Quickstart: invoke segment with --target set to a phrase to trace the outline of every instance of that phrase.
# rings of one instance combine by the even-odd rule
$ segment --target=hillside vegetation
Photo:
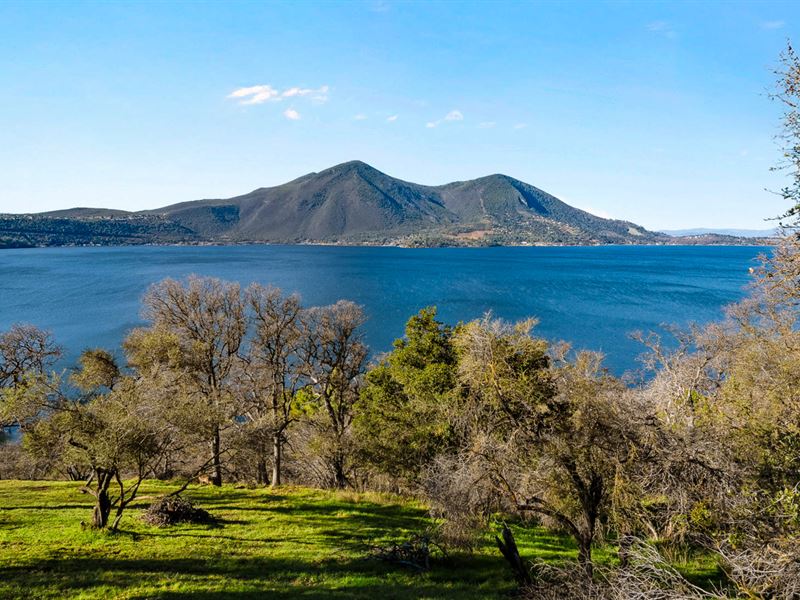
[[[625,221],[601,218],[571,206],[533,186],[501,174],[438,186],[426,186],[396,179],[360,161],[351,161],[274,187],[262,188],[234,198],[184,202],[159,209],[132,213],[102,209],[78,208],[34,215],[0,215],[0,242],[8,246],[163,243],[308,243],[395,244],[407,246],[535,244],[615,244],[674,243],[674,239]]]

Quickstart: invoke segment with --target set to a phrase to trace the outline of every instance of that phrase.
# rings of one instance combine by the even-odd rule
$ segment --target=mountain
[[[715,228],[692,228],[694,229],[674,230],[663,230],[660,232],[675,237],[714,235],[732,236],[744,238],[769,238],[779,236],[779,229],[775,228],[769,229],[737,229]]]
[[[257,189],[247,194],[226,199],[207,199],[180,203],[153,210],[132,212],[104,209],[78,208],[28,215],[0,215],[0,246],[172,243],[301,243],[390,244],[413,246],[449,245],[608,244],[676,243],[664,233],[651,232],[631,222],[601,218],[573,207],[533,186],[502,174],[437,186],[427,186],[395,179],[362,162],[352,161],[273,187]]]

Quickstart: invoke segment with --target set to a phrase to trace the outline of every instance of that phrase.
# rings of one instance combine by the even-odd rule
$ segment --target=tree
[[[239,352],[247,327],[244,302],[238,284],[223,282],[217,279],[190,277],[185,284],[171,279],[166,279],[152,286],[145,295],[143,316],[152,323],[149,329],[132,332],[125,344],[133,365],[142,370],[162,368],[171,370],[180,377],[181,390],[195,399],[206,420],[204,431],[210,447],[211,481],[215,486],[222,483],[221,430],[231,423],[236,412],[233,402],[236,394],[234,373],[239,364]]]
[[[71,375],[71,381],[77,388],[88,391],[105,388],[112,390],[122,375],[116,360],[111,353],[103,349],[90,349],[84,351],[79,358],[79,369]]]
[[[471,488],[469,495],[453,496],[436,481],[429,487],[452,503],[470,501],[491,511],[498,509],[533,513],[551,520],[573,536],[579,548],[579,558],[589,575],[592,570],[592,549],[599,523],[607,518],[618,466],[629,459],[637,428],[621,400],[626,392],[623,385],[603,370],[600,355],[580,352],[571,360],[567,360],[566,348],[550,348],[546,342],[530,335],[536,321],[530,320],[511,325],[487,318],[464,325],[454,339],[459,354],[458,375],[464,401],[454,406],[453,421],[461,426],[464,442],[458,462],[448,461],[432,475]]]
[[[25,425],[25,445],[28,452],[51,459],[54,448],[61,463],[88,469],[89,475],[81,491],[95,497],[92,519],[92,527],[106,528],[113,510],[117,509],[111,527],[116,529],[127,506],[133,501],[144,478],[153,474],[154,467],[173,442],[169,424],[163,417],[163,402],[158,390],[151,390],[147,381],[131,376],[123,376],[110,354],[102,350],[87,350],[80,357],[81,368],[73,374],[72,382],[83,393],[73,394],[74,388],[61,386],[59,378],[52,378],[40,385],[28,386],[15,397],[18,406],[26,407],[28,415]],[[124,481],[130,475],[135,476],[132,483]],[[110,489],[116,487],[116,496]]]
[[[303,373],[308,383],[304,391],[314,409],[311,422],[320,437],[320,450],[327,465],[329,482],[333,487],[344,488],[349,484],[350,432],[354,408],[359,396],[368,350],[362,340],[363,310],[352,302],[340,301],[333,305],[309,309],[304,314],[304,337],[302,349]]]
[[[790,42],[780,57],[780,65],[775,72],[777,78],[775,91],[772,95],[773,99],[778,101],[784,105],[783,126],[782,130],[778,136],[778,140],[782,147],[783,161],[776,166],[774,170],[789,172],[790,182],[779,193],[789,205],[787,212],[783,215],[782,219],[789,219],[788,223],[790,227],[796,226],[800,217],[800,59],[792,46]]]
[[[262,484],[270,480],[266,472],[267,456],[271,450],[272,472],[271,483],[273,487],[281,484],[283,448],[286,441],[287,428],[297,419],[296,396],[302,380],[300,357],[302,339],[302,309],[298,295],[284,296],[279,289],[253,285],[246,292],[254,329],[244,372],[248,383],[248,394],[244,412],[259,447],[258,474]]]
[[[40,407],[38,400],[33,399],[32,395],[26,393],[26,387],[41,387],[47,384],[47,370],[52,367],[62,354],[61,348],[55,344],[50,333],[29,325],[16,324],[7,331],[0,333],[0,426],[4,427],[13,425],[23,427],[27,418],[34,416]],[[25,398],[32,401],[27,404],[21,401]]]
[[[454,445],[454,433],[448,417],[448,407],[456,390],[457,358],[453,342],[453,329],[436,320],[436,308],[425,308],[409,319],[405,329],[405,337],[394,342],[394,349],[367,373],[354,421],[354,430],[361,457],[381,473],[413,485],[435,457]]]

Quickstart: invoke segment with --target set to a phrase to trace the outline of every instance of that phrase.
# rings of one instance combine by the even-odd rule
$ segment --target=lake
[[[766,249],[751,247],[687,247],[665,246],[548,247],[403,249],[399,248],[261,245],[218,247],[136,247],[0,250],[0,331],[19,321],[49,329],[67,352],[65,365],[71,364],[83,348],[102,346],[119,352],[119,345],[128,330],[140,324],[140,299],[149,285],[165,277],[179,278],[192,274],[278,286],[288,292],[299,292],[307,305],[329,304],[343,298],[362,304],[367,312],[366,338],[374,353],[390,350],[392,340],[402,335],[405,320],[424,306],[437,305],[441,319],[451,323],[479,317],[487,311],[510,321],[533,315],[539,319],[538,334],[553,340],[569,340],[575,347],[604,351],[609,368],[618,373],[635,368],[643,347],[628,337],[633,330],[659,330],[660,325],[710,321],[722,317],[724,306],[742,297],[757,255]]]

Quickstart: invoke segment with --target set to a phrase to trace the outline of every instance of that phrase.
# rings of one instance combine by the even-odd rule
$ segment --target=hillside
[[[0,246],[30,246],[189,243],[303,243],[392,244],[411,246],[465,245],[525,245],[548,244],[564,245],[680,243],[680,239],[647,230],[627,221],[604,219],[573,207],[533,186],[502,174],[437,186],[426,186],[396,179],[362,162],[352,161],[273,187],[257,189],[247,194],[226,199],[208,199],[181,203],[150,211],[132,212],[104,209],[79,208],[29,215],[0,215]]]

